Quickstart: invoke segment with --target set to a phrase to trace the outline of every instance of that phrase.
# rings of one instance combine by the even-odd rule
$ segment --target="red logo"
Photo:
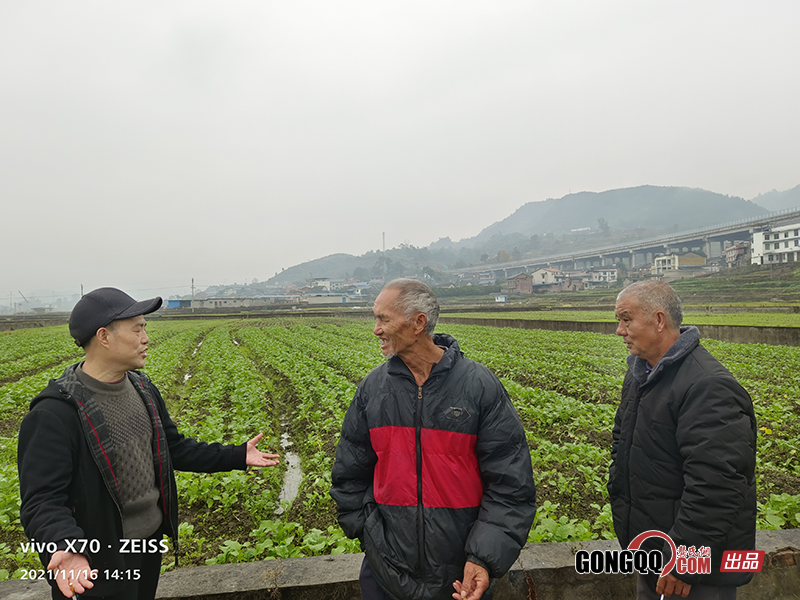
[[[679,574],[711,574],[711,555],[709,547],[702,546],[698,548],[692,546],[687,549],[685,545],[676,547],[670,536],[660,531],[652,530],[638,535],[629,545],[629,549],[637,550],[646,539],[653,537],[664,539],[670,546],[672,557],[662,571],[659,577],[663,577],[674,569]]]
[[[764,550],[739,551],[731,550],[727,550],[723,552],[722,561],[720,567],[720,572],[761,572],[765,554]]]

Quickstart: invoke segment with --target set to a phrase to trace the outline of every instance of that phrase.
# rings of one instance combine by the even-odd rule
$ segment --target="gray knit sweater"
[[[152,426],[143,401],[127,377],[116,383],[103,382],[91,377],[83,371],[80,364],[76,370],[77,379],[88,390],[99,407],[110,430],[116,459],[112,465],[117,481],[122,504],[123,534],[124,538],[146,538],[153,534],[162,523],[162,513],[158,506],[159,492],[156,485],[152,441],[153,435]]]

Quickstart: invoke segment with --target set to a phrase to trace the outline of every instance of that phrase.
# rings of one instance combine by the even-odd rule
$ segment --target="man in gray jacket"
[[[682,305],[675,291],[666,283],[646,281],[632,284],[620,293],[616,302],[617,334],[622,336],[630,354],[619,407],[615,419],[608,487],[616,532],[623,549],[640,533],[655,530],[668,534],[677,547],[709,547],[711,552],[710,574],[670,573],[662,577],[638,575],[637,598],[658,600],[660,594],[695,599],[731,599],[736,597],[736,587],[750,581],[752,573],[720,572],[720,564],[724,550],[752,550],[755,543],[756,503],[755,465],[756,425],[751,398],[731,374],[699,344],[699,333],[696,327],[682,327]],[[645,543],[648,550],[661,547]]]

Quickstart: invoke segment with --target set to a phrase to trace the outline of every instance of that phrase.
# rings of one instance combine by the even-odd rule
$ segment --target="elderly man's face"
[[[648,315],[642,310],[636,297],[631,294],[621,296],[617,302],[615,310],[615,315],[619,323],[615,334],[622,336],[630,353],[648,361],[653,366],[660,357],[659,353],[660,343],[660,336],[657,326],[655,315]]]
[[[397,299],[400,292],[395,289],[390,289],[381,292],[374,303],[373,310],[376,322],[373,332],[380,340],[382,355],[389,357],[401,354],[415,343],[416,337],[413,324],[409,322],[405,315],[397,306]]]

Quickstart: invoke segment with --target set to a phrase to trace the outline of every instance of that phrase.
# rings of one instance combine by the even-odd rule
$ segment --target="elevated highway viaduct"
[[[598,267],[622,265],[629,269],[651,263],[656,255],[699,250],[710,258],[722,255],[724,243],[751,239],[753,232],[767,230],[774,226],[784,223],[800,221],[800,207],[765,214],[751,218],[726,223],[710,228],[700,228],[633,242],[623,245],[603,247],[569,254],[539,257],[489,265],[475,266],[455,271],[463,274],[492,272],[496,278],[506,278],[541,268],[557,268],[563,270],[576,270]]]

